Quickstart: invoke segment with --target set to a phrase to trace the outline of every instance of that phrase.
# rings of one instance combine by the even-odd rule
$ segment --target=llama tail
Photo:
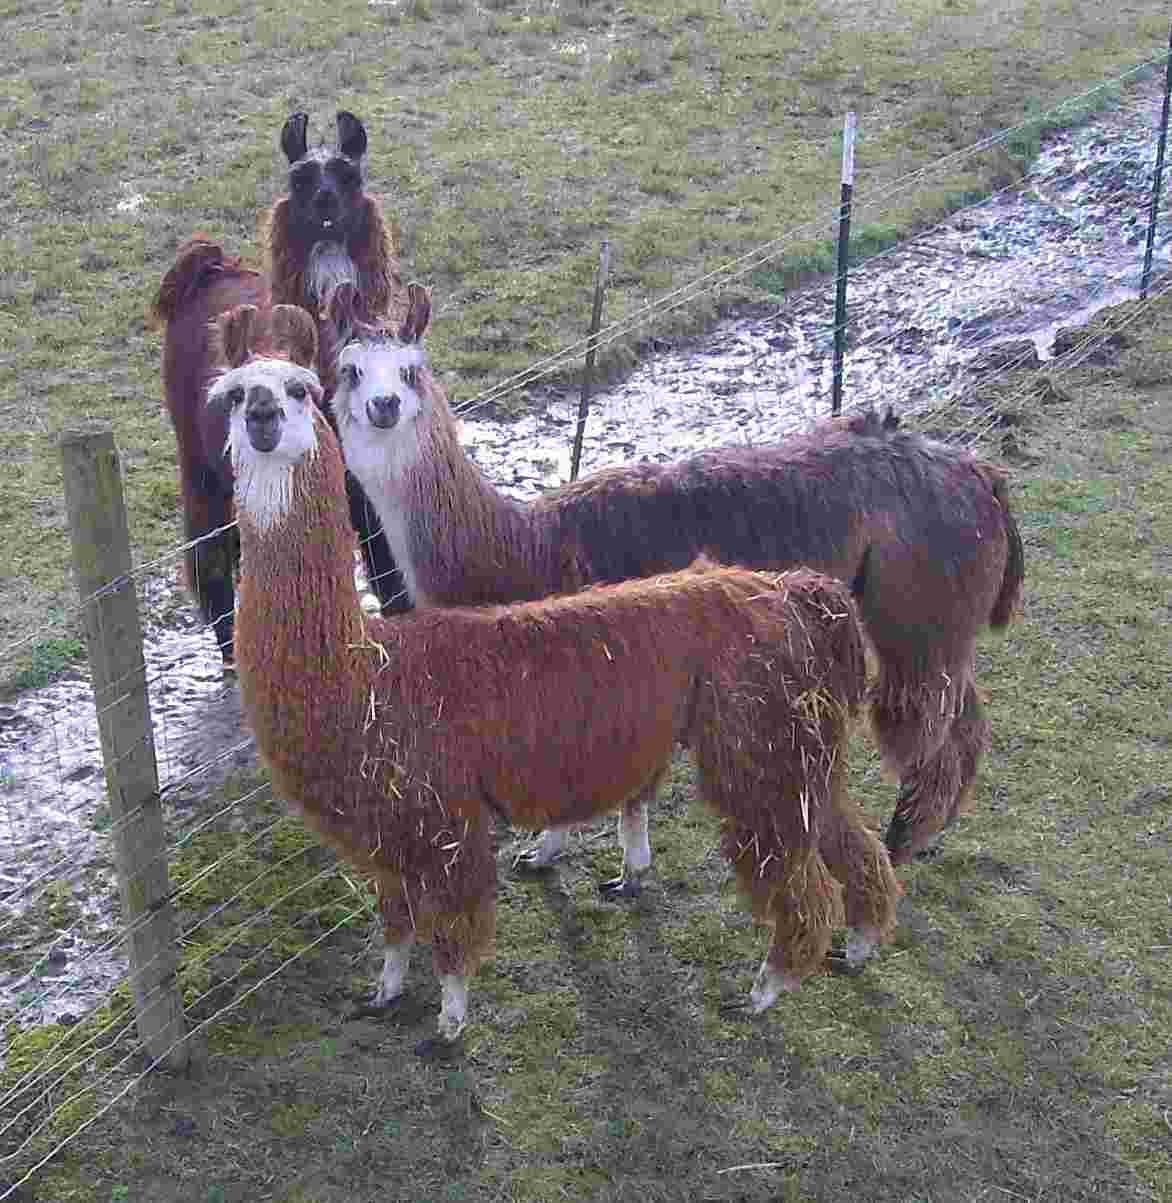
[[[992,629],[1002,629],[1010,622],[1018,606],[1025,574],[1024,548],[1019,528],[1011,510],[1009,495],[1008,481],[1003,473],[990,465],[983,465],[986,478],[1003,513],[1008,544],[1008,555],[1000,591],[988,619]]]
[[[213,276],[238,265],[238,260],[225,259],[222,248],[196,233],[180,247],[174,264],[164,276],[157,294],[150,306],[149,315],[152,325],[160,325],[174,319],[199,291],[208,285]]]

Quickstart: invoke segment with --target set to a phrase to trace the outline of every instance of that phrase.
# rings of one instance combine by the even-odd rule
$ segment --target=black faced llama
[[[316,317],[330,288],[344,281],[354,284],[377,312],[403,315],[406,295],[400,279],[395,228],[387,222],[377,199],[366,193],[363,178],[368,135],[361,120],[347,110],[336,113],[336,146],[309,148],[307,141],[308,115],[300,111],[290,115],[281,130],[280,145],[289,163],[289,193],[276,201],[267,215],[261,237],[266,248],[273,303],[299,304]],[[376,516],[355,478],[346,477],[352,524],[359,533],[368,576],[385,612],[403,612],[412,606]],[[328,363],[320,375],[328,397],[333,384]]]
[[[469,978],[493,939],[496,867],[490,838],[496,815],[526,829],[584,821],[654,789],[679,741],[695,755],[705,797],[723,819],[721,845],[753,914],[772,928],[771,944],[749,997],[753,1011],[762,1011],[821,962],[838,906],[838,889],[819,854],[820,826],[851,809],[842,792],[847,718],[862,692],[863,641],[844,585],[804,569],[771,576],[712,566],[511,606],[424,609],[393,620],[362,614],[354,587],[340,448],[313,402],[318,384],[311,374],[284,360],[275,342],[243,357],[212,386],[211,404],[231,407],[230,440],[243,559],[237,640],[242,702],[278,793],[299,808],[307,824],[375,885],[387,949],[376,1005],[399,997],[415,939],[430,938],[443,992],[438,1035],[453,1040],[465,1025]],[[225,347],[241,346],[231,326],[314,329],[303,311],[290,307],[281,322],[260,323],[243,308],[222,319]],[[888,873],[888,914],[894,911],[894,879]]]
[[[345,284],[332,296],[324,324],[339,349],[335,408],[348,462],[376,507],[415,604],[506,602],[683,568],[698,555],[770,571],[804,565],[851,583],[863,625],[879,664],[870,699],[871,721],[886,764],[900,776],[899,798],[885,838],[894,863],[904,863],[956,818],[970,791],[988,730],[974,683],[974,645],[980,628],[1006,626],[1016,605],[1024,574],[1022,543],[1009,507],[1006,481],[1000,470],[965,453],[898,430],[895,418],[833,423],[812,434],[770,446],[711,450],[669,465],[639,464],[607,469],[521,505],[499,494],[462,451],[452,413],[426,362],[420,342],[430,317],[427,293],[413,284],[405,322],[368,321],[362,300]],[[541,840],[530,861],[543,864],[560,848],[562,832],[550,832]],[[634,829],[646,818],[628,811],[624,820]]]

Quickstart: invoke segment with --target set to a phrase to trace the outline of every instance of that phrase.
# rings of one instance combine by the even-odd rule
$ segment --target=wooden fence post
[[[116,864],[122,899],[130,980],[139,1036],[154,1062],[176,1072],[186,1067],[189,1055],[182,1001],[176,977],[179,956],[170,893],[158,777],[135,588],[132,580],[128,529],[119,462],[111,430],[66,432],[60,441],[76,583],[83,603],[85,629],[111,812]]]

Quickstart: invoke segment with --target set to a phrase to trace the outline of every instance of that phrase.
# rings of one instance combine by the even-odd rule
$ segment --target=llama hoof
[[[402,995],[382,1002],[377,994],[370,998],[359,1001],[348,1011],[345,1018],[349,1020],[368,1018],[383,1018],[397,1008],[402,998]]]
[[[761,966],[751,989],[747,1006],[752,1015],[760,1014],[772,1006],[782,994],[796,992],[800,987],[800,978],[792,974],[782,973],[769,967],[767,963]]]
[[[522,873],[535,874],[545,872],[553,867],[554,858],[545,858],[539,847],[526,850],[516,855],[513,861],[513,870]]]
[[[928,862],[937,860],[942,854],[942,847],[938,844],[932,844],[916,850],[913,855],[914,860],[922,862]]]
[[[831,974],[837,976],[855,977],[863,975],[863,965],[851,963],[844,950],[833,950],[827,954],[825,961],[825,969]]]
[[[642,892],[641,878],[621,876],[598,883],[598,891],[605,898],[614,900],[638,898]]]
[[[448,1061],[456,1059],[462,1051],[462,1042],[458,1037],[452,1041],[438,1036],[424,1038],[415,1047],[413,1052],[423,1060]]]
[[[847,932],[847,939],[845,951],[845,959],[850,967],[860,969],[872,955],[881,942],[880,933],[873,928],[849,928]]]

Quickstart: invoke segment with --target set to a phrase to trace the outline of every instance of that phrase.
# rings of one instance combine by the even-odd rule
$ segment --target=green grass
[[[20,267],[0,278],[0,410],[7,433],[0,436],[0,536],[9,552],[0,573],[0,647],[46,624],[46,639],[76,637],[50,617],[71,602],[57,439],[66,427],[91,419],[112,424],[124,459],[132,541],[140,561],[179,543],[173,436],[159,404],[158,334],[145,328],[143,312],[179,241],[198,228],[255,258],[257,216],[284,187],[277,135],[289,110],[308,109],[314,138],[327,135],[333,110],[345,106],[364,116],[371,134],[370,182],[400,226],[406,270],[434,288],[433,359],[458,401],[584,335],[600,238],[612,243],[608,322],[766,241],[781,238],[776,260],[748,281],[664,318],[658,337],[695,332],[737,306],[831,268],[829,218],[789,240],[782,236],[835,208],[842,113],[858,112],[857,255],[1010,178],[1036,147],[1037,131],[1072,118],[1053,106],[1163,50],[1168,15],[1155,1],[1111,7],[1055,0],[998,6],[966,0],[854,4],[641,0],[619,5],[609,0],[424,0],[335,6],[327,22],[304,0],[262,16],[233,0],[155,5],[147,13],[90,0],[58,6],[31,2],[0,5],[10,68],[0,78],[0,121],[12,165],[0,181],[0,261]],[[1011,145],[926,177],[922,187],[869,209],[892,181],[998,130],[1037,118]],[[605,351],[601,378],[627,370],[649,330]],[[0,677],[30,670],[5,660]]]

